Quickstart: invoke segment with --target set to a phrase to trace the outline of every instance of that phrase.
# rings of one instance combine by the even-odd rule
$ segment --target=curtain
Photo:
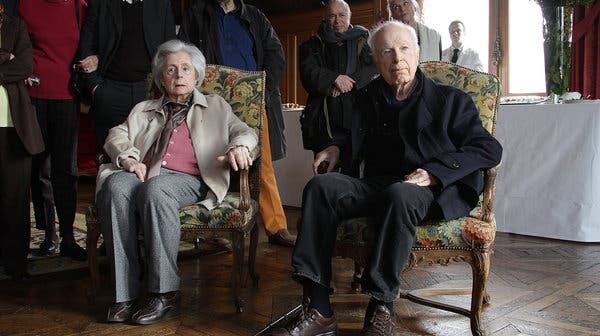
[[[600,1],[596,1],[593,5],[575,7],[573,18],[572,52],[571,63],[571,70],[570,91],[577,91],[582,93],[583,98],[600,99],[600,54],[599,50],[600,42]]]

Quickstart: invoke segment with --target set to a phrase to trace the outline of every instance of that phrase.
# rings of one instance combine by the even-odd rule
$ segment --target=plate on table
[[[510,96],[506,97],[501,97],[500,100],[500,104],[503,105],[507,105],[528,104],[537,104],[545,102],[548,100],[548,97],[540,96]]]

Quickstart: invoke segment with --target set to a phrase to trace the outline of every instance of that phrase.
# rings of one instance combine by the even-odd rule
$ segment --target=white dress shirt
[[[477,52],[473,49],[463,46],[459,48],[458,58],[456,64],[475,70],[479,71],[483,71],[483,66],[479,56]],[[442,51],[442,60],[447,62],[451,62],[454,48],[455,49],[452,45],[448,48]]]

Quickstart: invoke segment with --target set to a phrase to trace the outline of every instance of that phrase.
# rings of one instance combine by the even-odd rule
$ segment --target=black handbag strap
[[[78,29],[81,29],[80,25],[80,21],[79,4],[79,0],[74,0],[75,14],[76,19],[77,23]]]

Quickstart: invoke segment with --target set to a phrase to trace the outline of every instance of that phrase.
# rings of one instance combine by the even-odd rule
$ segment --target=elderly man
[[[266,74],[266,122],[261,140],[262,161],[260,175],[259,209],[270,243],[291,247],[295,242],[296,236],[289,233],[276,182],[272,161],[285,157],[285,140],[283,132],[284,128],[279,87],[284,67],[284,58],[282,46],[271,24],[259,9],[251,5],[247,5],[241,0],[195,0],[183,20],[179,33],[179,38],[195,44],[205,55],[208,63],[225,65],[245,70],[264,70]]]
[[[416,227],[425,219],[450,219],[464,216],[476,205],[483,188],[482,170],[496,165],[500,162],[502,147],[482,126],[476,106],[467,94],[454,88],[437,84],[425,76],[418,67],[419,51],[416,34],[412,27],[396,21],[389,21],[375,29],[369,40],[380,76],[359,92],[359,108],[363,115],[365,176],[362,180],[337,173],[319,175],[311,179],[304,190],[302,222],[292,260],[294,276],[303,286],[309,297],[309,304],[304,313],[286,329],[274,331],[274,335],[335,335],[336,321],[328,299],[331,274],[331,257],[339,221],[345,218],[376,215],[375,240],[368,264],[363,274],[362,290],[371,296],[366,315],[362,335],[394,335],[393,302],[399,291],[401,273],[407,262],[415,237]],[[327,160],[329,171],[333,168],[347,139],[337,138],[315,158],[314,167]]]
[[[317,153],[324,149],[336,132],[349,135],[352,131],[353,116],[357,113],[354,102],[356,92],[370,82],[377,72],[372,64],[371,50],[366,42],[369,34],[366,29],[358,25],[354,26],[350,24],[351,14],[350,8],[344,0],[332,0],[327,3],[324,20],[319,27],[317,33],[300,46],[300,72],[302,83],[309,95],[302,119],[302,129],[305,148],[312,150]],[[358,176],[358,164],[352,161],[352,146],[348,146],[349,153],[342,156],[341,172],[353,176]],[[325,118],[324,111],[328,114]]]
[[[477,52],[473,49],[465,46],[463,40],[466,30],[463,22],[458,20],[450,22],[449,28],[449,32],[452,44],[449,48],[445,49],[442,53],[442,60],[453,63],[479,71],[483,71],[483,65]]]
[[[442,46],[440,34],[435,30],[426,26],[420,22],[420,8],[416,0],[388,0],[388,6],[392,18],[411,26],[416,31],[418,44],[420,48],[420,56],[419,61],[421,62],[433,60],[441,60]]]

